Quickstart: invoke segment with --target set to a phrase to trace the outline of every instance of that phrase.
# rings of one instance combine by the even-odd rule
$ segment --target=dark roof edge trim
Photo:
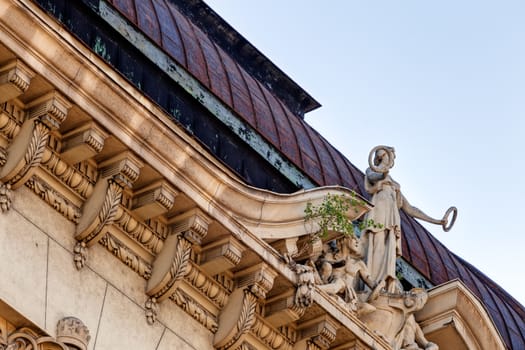
[[[318,186],[304,172],[289,161],[287,157],[266,140],[254,129],[240,118],[225,104],[175,61],[161,50],[148,38],[136,29],[124,17],[102,0],[99,3],[99,8],[95,10],[100,17],[141,52],[146,57],[164,72],[208,110],[218,119],[258,153],[278,171],[298,187],[306,189]]]
[[[202,30],[207,34],[223,49],[237,60],[245,70],[255,77],[267,88],[286,104],[287,107],[297,116],[304,118],[304,114],[320,107],[322,105],[318,102],[261,52],[206,4],[201,0],[169,0],[174,4]]]

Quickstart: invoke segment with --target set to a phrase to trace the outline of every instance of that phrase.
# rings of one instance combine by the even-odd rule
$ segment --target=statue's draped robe
[[[365,180],[365,189],[373,196],[371,201],[374,206],[365,216],[365,220],[372,220],[376,227],[372,226],[365,228],[361,238],[363,254],[369,270],[371,279],[377,282],[384,280],[389,276],[396,278],[396,260],[397,256],[401,255],[400,226],[400,217],[399,210],[402,205],[403,198],[400,192],[400,186],[388,174],[385,178],[372,183],[367,177]]]

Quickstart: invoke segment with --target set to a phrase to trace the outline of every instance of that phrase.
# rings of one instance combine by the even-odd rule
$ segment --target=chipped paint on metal
[[[405,260],[401,257],[396,260],[396,272],[402,276],[402,278],[412,285],[414,287],[423,288],[428,289],[434,286],[429,280],[420,273]]]
[[[104,1],[100,1],[99,13],[102,19],[123,36],[143,54],[147,57],[215,116],[288,179],[300,188],[310,188],[317,187],[304,173],[281,154],[275,147],[270,144],[254,129],[239,118],[204,86],[193,77],[182,67],[132,26],[117,12]]]

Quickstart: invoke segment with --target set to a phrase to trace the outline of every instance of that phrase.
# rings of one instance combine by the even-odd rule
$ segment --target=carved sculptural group
[[[371,201],[374,206],[365,216],[364,221],[375,223],[363,229],[360,238],[353,236],[347,236],[325,243],[321,254],[310,259],[308,264],[313,272],[315,283],[318,289],[332,296],[352,312],[356,312],[359,318],[391,344],[394,349],[409,350],[437,350],[438,346],[426,339],[414,316],[415,312],[423,308],[428,297],[425,290],[418,288],[406,292],[396,276],[396,260],[401,254],[401,227],[400,210],[413,217],[432,223],[442,225],[444,230],[448,232],[454,223],[457,213],[457,209],[452,206],[441,220],[432,218],[410,204],[401,192],[399,184],[392,179],[388,172],[394,164],[395,154],[393,147],[379,146],[372,150],[369,159],[370,168],[366,169],[365,188],[371,196]],[[452,217],[449,223],[450,213]]]

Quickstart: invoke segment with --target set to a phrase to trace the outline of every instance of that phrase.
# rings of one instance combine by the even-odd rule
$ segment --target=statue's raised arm
[[[396,291],[395,263],[397,256],[401,256],[401,230],[400,209],[410,216],[432,223],[441,225],[446,232],[454,225],[458,210],[454,207],[449,208],[442,219],[434,219],[410,204],[400,191],[400,185],[392,179],[389,173],[394,164],[395,158],[395,151],[393,147],[385,146],[377,146],[369,153],[369,167],[366,171],[365,180],[365,189],[372,197],[371,201],[374,206],[366,215],[365,220],[374,223],[364,229],[362,237],[363,254],[372,278],[377,282],[385,281],[390,291]],[[449,222],[450,214],[453,215]]]

